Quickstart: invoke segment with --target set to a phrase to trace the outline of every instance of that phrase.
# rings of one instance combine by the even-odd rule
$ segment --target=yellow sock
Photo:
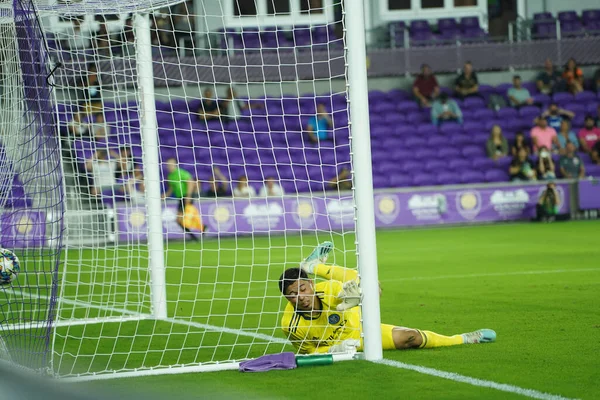
[[[431,348],[448,346],[459,345],[464,343],[462,335],[445,336],[429,331],[424,331],[418,330],[422,337],[423,343],[418,348]]]

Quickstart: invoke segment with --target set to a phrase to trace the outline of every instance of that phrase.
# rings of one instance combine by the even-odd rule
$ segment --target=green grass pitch
[[[384,352],[384,358],[572,398],[598,398],[600,386],[600,224],[597,220],[548,224],[507,224],[419,230],[381,231],[377,233],[379,276],[383,290],[381,309],[383,322],[453,334],[487,327],[497,330],[498,341],[492,344],[421,350]],[[313,235],[207,241],[201,254],[188,243],[189,253],[181,252],[182,244],[170,244],[167,253],[169,298],[183,299],[177,304],[169,302],[169,314],[200,323],[223,326],[282,336],[273,330],[283,303],[278,297],[275,281],[287,262],[306,254],[317,239]],[[312,387],[331,398],[490,399],[518,398],[517,395],[357,360],[328,366],[255,374],[233,372],[175,375],[114,380],[108,384],[114,389],[173,395],[173,387],[180,393],[212,398],[300,399],[313,398]],[[119,333],[106,326],[73,327],[70,332],[92,337],[99,334],[106,337],[105,342],[57,340],[56,346],[79,354],[110,353],[115,345],[114,334],[122,338],[119,347],[131,350],[114,357],[76,358],[63,357],[63,367],[78,369],[78,361],[93,363],[95,368],[161,363],[166,365],[214,358],[247,357],[284,349],[283,345],[266,346],[256,339],[206,332],[202,334],[192,328],[144,321],[122,324]],[[109,294],[97,283],[106,277],[82,275],[77,277],[81,283],[76,298],[100,299],[104,296],[129,301],[128,309],[132,309],[141,296],[118,285]],[[336,236],[334,240],[337,247],[352,248],[353,237]],[[220,342],[224,346],[215,350],[193,350],[202,341],[203,345]],[[118,262],[126,256],[122,254],[94,254],[98,257]],[[151,349],[167,348],[165,355],[143,352],[149,345]],[[107,387],[107,382],[85,383],[92,388]],[[143,335],[145,331],[159,333],[155,339]],[[92,255],[84,252],[70,255],[88,258]],[[218,265],[236,265],[236,268],[210,268]],[[128,253],[135,264],[138,254]],[[335,257],[338,263],[344,263],[340,253]],[[211,318],[201,318],[209,311]],[[97,315],[108,315],[100,309]],[[265,277],[272,281],[265,286]]]

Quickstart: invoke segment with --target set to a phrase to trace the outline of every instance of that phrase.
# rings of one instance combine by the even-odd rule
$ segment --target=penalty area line
[[[386,359],[374,361],[375,363],[412,371],[461,383],[465,383],[474,386],[488,388],[519,395],[535,399],[546,400],[575,400],[570,398],[538,391],[537,390],[522,388],[517,386],[480,379],[467,376],[456,373],[439,370],[432,368],[409,364],[394,360]]]

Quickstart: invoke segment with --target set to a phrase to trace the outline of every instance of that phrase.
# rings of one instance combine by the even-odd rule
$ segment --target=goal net
[[[7,329],[12,329],[11,318],[26,321],[39,337],[40,363],[46,363],[57,375],[67,377],[132,375],[235,368],[239,361],[293,349],[279,327],[286,300],[280,294],[277,282],[284,269],[296,266],[320,241],[333,240],[336,249],[328,261],[354,269],[357,264],[356,212],[350,129],[348,63],[343,4],[337,0],[236,0],[173,2],[141,0],[67,2],[17,0],[6,8],[15,12],[2,27],[3,79],[21,79],[17,84],[2,85],[2,101],[14,102],[2,116],[3,147],[19,173],[31,203],[23,207],[46,223],[44,241],[23,244],[26,270],[6,295],[11,301],[26,289],[29,302],[20,297],[19,309],[3,308]],[[29,93],[23,52],[13,38],[27,43],[36,95]],[[59,292],[58,310],[52,308],[53,286]],[[25,316],[24,302],[40,315]],[[28,345],[23,351],[35,352],[32,343]],[[370,189],[370,167],[365,188]],[[23,9],[22,23],[16,12]]]

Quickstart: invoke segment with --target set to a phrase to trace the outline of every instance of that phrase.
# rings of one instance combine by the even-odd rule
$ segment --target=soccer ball
[[[0,285],[8,284],[12,282],[17,276],[20,271],[20,266],[18,258],[11,250],[5,249],[0,248]]]

